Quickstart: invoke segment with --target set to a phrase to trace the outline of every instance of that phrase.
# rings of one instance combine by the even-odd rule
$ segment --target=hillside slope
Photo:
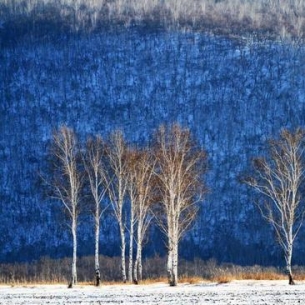
[[[37,173],[44,170],[48,146],[53,129],[64,123],[74,128],[83,137],[90,133],[106,134],[115,128],[122,128],[130,141],[144,144],[160,123],[178,122],[191,128],[196,138],[209,154],[209,173],[207,179],[210,190],[195,226],[185,240],[180,252],[187,257],[197,256],[246,264],[281,264],[280,254],[270,232],[251,203],[254,194],[237,181],[238,175],[248,167],[250,158],[263,152],[265,142],[269,137],[276,136],[282,127],[304,126],[305,112],[305,48],[303,44],[283,43],[245,39],[234,40],[205,34],[174,32],[154,32],[126,30],[79,36],[67,40],[60,36],[55,40],[21,40],[16,44],[2,49],[0,55],[0,166],[2,170],[0,178],[0,246],[0,260],[5,261],[26,260],[35,258],[41,255],[65,256],[70,254],[69,232],[58,226],[60,212],[56,209],[57,203],[44,200]],[[101,252],[112,255],[118,253],[117,229],[110,216],[103,226]],[[82,233],[79,249],[80,254],[93,253],[92,227],[84,222],[79,226]],[[301,232],[296,248],[295,262],[304,263],[305,245],[302,241],[305,233]],[[157,242],[152,229],[152,237],[145,251],[151,255],[162,248],[162,242]]]

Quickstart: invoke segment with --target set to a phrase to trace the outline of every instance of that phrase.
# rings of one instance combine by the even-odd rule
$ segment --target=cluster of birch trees
[[[144,236],[153,219],[165,234],[167,241],[167,261],[168,281],[171,286],[176,286],[178,282],[178,244],[183,234],[193,222],[198,211],[198,203],[202,202],[206,189],[203,177],[207,170],[207,153],[192,140],[190,130],[175,124],[168,127],[160,126],[154,136],[151,146],[139,147],[126,144],[122,131],[114,131],[105,142],[100,136],[89,137],[85,146],[81,147],[73,130],[65,126],[56,131],[53,137],[52,154],[54,161],[52,185],[55,197],[60,199],[69,218],[73,241],[73,257],[71,286],[77,282],[76,264],[77,254],[77,221],[81,208],[83,189],[89,189],[94,203],[95,237],[95,261],[96,285],[100,284],[99,247],[100,222],[106,207],[103,201],[108,201],[118,222],[121,244],[121,265],[122,281],[127,282],[126,267],[126,232],[129,231],[129,248],[128,281],[136,283],[142,279],[142,251]],[[304,162],[305,142],[305,129],[298,128],[294,131],[282,130],[278,139],[269,139],[265,156],[252,158],[252,172],[242,177],[242,182],[254,188],[260,196],[255,203],[263,218],[269,222],[276,239],[282,249],[290,285],[294,283],[291,267],[292,263],[293,245],[303,223],[305,212],[305,204],[302,198],[305,170]],[[129,221],[124,215],[128,206]],[[136,248],[135,263],[133,260],[135,247]]]
[[[84,205],[90,203],[94,217],[95,241],[95,277],[96,285],[100,284],[101,275],[99,261],[100,224],[103,219],[104,210],[111,207],[119,228],[121,252],[121,273],[123,282],[129,281],[136,283],[142,279],[142,250],[144,238],[151,221],[156,222],[165,234],[167,241],[168,256],[167,267],[169,284],[173,286],[177,285],[178,279],[178,244],[185,231],[189,228],[196,216],[200,204],[206,191],[203,176],[207,169],[207,153],[195,144],[188,129],[175,124],[168,127],[160,126],[154,135],[151,146],[138,146],[129,144],[125,141],[123,132],[118,130],[112,132],[105,141],[99,134],[88,138],[85,144],[80,143],[74,131],[66,126],[62,126],[54,132],[51,150],[51,155],[53,160],[51,185],[53,190],[52,195],[61,201],[68,219],[72,235],[73,247],[73,252],[70,287],[77,283],[77,232],[78,218]],[[129,252],[126,246],[126,236],[129,236]],[[128,270],[126,270],[126,255],[128,251]]]

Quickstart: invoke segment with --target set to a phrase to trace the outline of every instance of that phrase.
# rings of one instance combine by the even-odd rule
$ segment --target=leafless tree
[[[76,265],[77,261],[77,226],[80,209],[80,195],[83,183],[83,175],[79,167],[81,162],[80,157],[80,152],[76,135],[73,130],[63,125],[59,130],[54,132],[53,138],[52,153],[54,160],[54,168],[52,184],[54,191],[55,198],[60,199],[71,222],[69,226],[71,230],[73,241],[72,273],[72,277],[69,286],[70,287],[77,283],[77,269]]]
[[[299,128],[292,132],[285,129],[281,131],[279,140],[269,140],[269,157],[264,157],[254,158],[252,163],[254,170],[253,175],[244,178],[244,182],[251,186],[260,193],[266,196],[266,200],[260,200],[257,204],[263,218],[269,222],[275,231],[277,240],[283,250],[289,279],[289,284],[294,284],[291,268],[292,255],[293,251],[293,244],[302,224],[304,212],[304,207],[301,198],[300,189],[304,180],[304,149],[305,131]]]
[[[128,190],[130,202],[130,214],[129,241],[129,254],[128,275],[128,280],[129,282],[133,282],[133,273],[132,275],[133,267],[133,259],[134,237],[134,229],[136,221],[135,215],[136,203],[136,187],[134,183],[133,182],[133,168],[134,164],[132,162],[132,155],[133,155],[129,150],[128,155],[128,173],[129,171],[128,180]]]
[[[126,191],[129,196],[130,209],[129,210],[130,214],[129,221],[129,228],[127,228],[129,232],[129,253],[128,276],[128,281],[131,282],[133,281],[132,270],[133,264],[133,260],[134,238],[134,229],[136,221],[135,216],[135,206],[136,208],[135,201],[136,195],[135,190],[135,186],[133,182],[133,169],[134,165],[133,161],[134,151],[132,150],[128,147],[126,151],[125,157],[126,159],[126,174],[125,176],[127,185]],[[126,228],[127,227],[127,223],[125,223]]]
[[[158,223],[167,236],[168,258],[167,265],[169,285],[176,286],[178,282],[178,244],[183,234],[190,226],[197,214],[198,208],[198,204],[202,199],[203,195],[206,191],[203,181],[203,176],[207,168],[206,164],[207,158],[206,152],[196,146],[192,140],[189,129],[184,129],[176,124],[167,128],[161,126],[156,135],[156,141],[154,154],[156,159],[156,167],[155,174],[158,180],[159,185],[161,213],[158,214]]]
[[[130,149],[128,158],[129,162],[129,195],[131,203],[131,224],[136,224],[136,246],[137,246],[135,263],[132,271],[132,259],[130,259],[129,266],[129,280],[137,284],[139,280],[142,280],[142,251],[144,238],[149,225],[151,222],[152,216],[150,212],[150,208],[153,201],[154,175],[154,165],[155,161],[152,157],[152,155],[148,149],[144,148],[145,149]],[[130,238],[133,239],[133,230],[131,227]],[[129,256],[132,258],[133,254],[131,250]],[[129,249],[133,249],[132,241]],[[131,276],[133,271],[133,277]]]
[[[106,151],[107,165],[108,163],[107,174],[105,176],[107,187],[107,192],[111,202],[113,208],[114,214],[118,222],[120,234],[121,244],[121,268],[122,278],[123,282],[126,282],[126,263],[125,254],[126,248],[125,233],[125,229],[124,208],[123,210],[128,184],[128,180],[126,175],[128,174],[127,147],[125,140],[121,131],[115,130],[110,136]]]
[[[94,206],[93,210],[94,215],[95,231],[95,270],[96,286],[100,286],[100,280],[101,276],[100,272],[99,255],[100,224],[101,218],[103,214],[107,209],[107,205],[102,208],[102,202],[105,196],[107,188],[105,184],[106,179],[105,166],[105,152],[103,140],[99,135],[94,138],[90,138],[87,140],[85,153],[83,157],[84,165],[87,176],[89,182],[91,193],[93,198]]]

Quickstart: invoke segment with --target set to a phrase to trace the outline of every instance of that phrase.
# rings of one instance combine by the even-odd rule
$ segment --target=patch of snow
[[[1,286],[0,291],[1,297],[0,304],[109,304],[122,304],[126,305],[139,304],[173,304],[177,305],[198,304],[203,304],[207,305],[214,304],[237,304],[241,305],[252,304],[260,305],[261,304],[269,305],[274,304],[304,304],[305,300],[304,290],[305,283],[301,282],[294,286],[289,286],[287,281],[235,281],[227,284],[206,283],[192,284],[180,284],[176,287],[170,287],[163,283],[159,283],[148,285],[108,285],[97,288],[93,286],[78,286],[72,289],[67,289],[67,287],[62,285],[15,287]]]

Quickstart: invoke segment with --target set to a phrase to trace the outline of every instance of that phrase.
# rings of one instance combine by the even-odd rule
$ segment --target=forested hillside
[[[140,145],[148,142],[159,124],[177,122],[191,129],[195,138],[208,153],[209,167],[207,182],[210,191],[203,203],[196,223],[184,240],[180,249],[183,256],[189,258],[196,256],[243,264],[282,264],[281,255],[269,228],[263,221],[252,203],[255,194],[237,181],[239,175],[249,167],[251,157],[264,153],[265,145],[268,138],[277,136],[282,127],[293,128],[304,125],[305,103],[305,46],[302,40],[276,40],[258,38],[254,35],[236,37],[215,35],[204,31],[167,30],[152,26],[148,28],[135,26],[98,29],[90,33],[61,32],[57,35],[37,35],[30,31],[13,40],[4,24],[1,28],[0,75],[0,164],[1,168],[0,183],[0,260],[5,261],[17,261],[33,259],[45,255],[61,257],[70,255],[71,249],[69,232],[61,223],[62,213],[59,203],[46,198],[39,175],[46,172],[49,146],[53,130],[64,124],[74,128],[83,140],[89,134],[100,134],[104,136],[115,129],[122,129],[129,141]],[[101,253],[113,255],[119,254],[118,229],[110,213],[102,223],[101,242]],[[80,224],[80,235],[79,254],[93,254],[93,225],[91,219],[83,218]],[[152,227],[146,249],[147,255],[163,254],[164,245],[159,232]],[[296,242],[294,263],[305,263],[304,229]]]
[[[277,0],[151,0],[57,0],[2,0],[0,4],[0,30],[4,38],[3,43],[18,41],[22,37],[36,35],[43,37],[47,35],[56,36],[60,34],[83,33],[95,33],[111,28],[122,28],[139,27],[151,30],[169,30],[196,31],[238,36],[251,34],[263,38],[274,38],[297,39],[304,38],[305,32],[305,3],[300,0],[289,0],[285,1]]]

